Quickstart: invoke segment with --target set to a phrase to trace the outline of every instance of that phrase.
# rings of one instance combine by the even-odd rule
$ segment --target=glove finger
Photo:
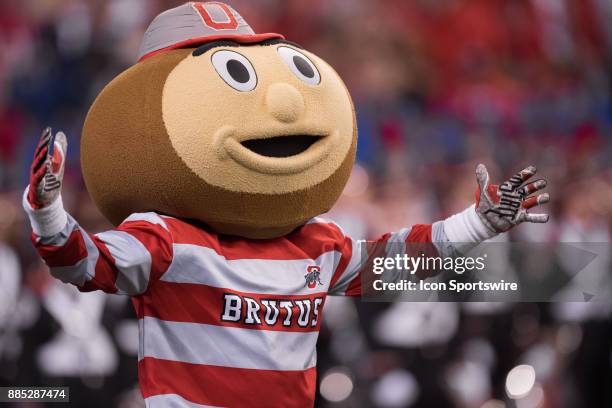
[[[38,156],[42,150],[48,148],[49,142],[51,140],[51,136],[52,136],[50,132],[51,130],[50,128],[46,128],[43,132],[34,153],[34,157],[38,157]]]
[[[523,202],[522,204],[522,208],[527,209],[529,209],[537,205],[544,204],[550,201],[550,197],[548,193],[544,193],[533,197],[530,197]]]
[[[50,127],[46,127],[42,132],[39,142],[35,150],[34,157],[31,168],[32,172],[35,172],[35,169],[42,165],[46,158],[47,153],[49,148],[49,142],[52,137],[52,132]]]
[[[517,193],[523,197],[527,197],[528,196],[534,192],[542,189],[546,187],[547,185],[547,181],[543,179],[539,179],[532,182],[521,187],[517,190]]]
[[[47,172],[47,168],[46,166],[42,166],[34,172],[31,176],[30,181],[30,185],[35,186],[39,184]]]
[[[525,212],[523,217],[522,217],[524,221],[534,223],[546,223],[549,219],[549,215],[547,214],[534,214]]]
[[[486,192],[487,191],[487,187],[489,183],[489,175],[485,165],[481,163],[477,165],[476,170],[476,174],[477,182],[480,188],[481,193],[482,192]]]
[[[515,188],[521,185],[535,174],[537,170],[535,166],[528,166],[511,177],[507,182],[511,184]]]
[[[67,145],[67,141],[65,136],[63,132],[58,132],[55,137],[53,153],[51,164],[51,172],[54,174],[61,174],[63,170],[65,162],[66,153]]]
[[[41,167],[45,167],[43,166],[47,160],[48,146],[44,146],[42,150],[36,155],[32,163],[31,168],[31,172],[34,173]]]
[[[40,177],[41,174],[44,174],[48,172],[49,168],[48,164],[50,163],[47,161],[43,161],[43,163],[34,170],[31,175],[33,179],[34,178]]]
[[[39,139],[36,150],[38,150],[43,146],[47,144],[52,135],[52,131],[51,127],[46,127],[41,133],[41,135]]]

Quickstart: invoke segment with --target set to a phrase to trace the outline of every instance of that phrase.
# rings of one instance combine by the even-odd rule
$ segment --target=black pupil
[[[248,70],[240,61],[233,59],[231,59],[226,62],[226,67],[229,74],[235,81],[241,83],[247,83],[250,77]]]
[[[293,56],[293,62],[294,64],[301,74],[308,78],[313,78],[315,74],[313,69],[309,63],[303,58],[299,56]]]

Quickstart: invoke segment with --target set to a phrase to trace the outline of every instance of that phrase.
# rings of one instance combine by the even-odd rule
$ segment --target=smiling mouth
[[[310,148],[315,143],[320,140],[323,136],[309,135],[288,135],[286,136],[278,136],[269,138],[265,138],[246,140],[241,142],[241,145],[253,152],[264,157],[283,158],[294,156],[304,152]]]
[[[337,130],[328,133],[324,131],[309,134],[300,130],[293,134],[283,134],[266,137],[261,136],[248,138],[237,135],[235,129],[228,126],[220,129],[215,136],[216,144],[219,148],[218,152],[220,158],[230,158],[242,166],[259,173],[281,175],[294,174],[302,172],[316,165],[326,158],[335,145],[339,135]]]

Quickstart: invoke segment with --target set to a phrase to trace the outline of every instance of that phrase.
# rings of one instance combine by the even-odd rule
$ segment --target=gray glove
[[[542,223],[547,222],[549,218],[548,214],[537,214],[527,213],[528,209],[548,202],[551,197],[546,193],[531,196],[535,192],[545,188],[547,184],[544,179],[540,179],[526,183],[536,172],[536,166],[530,166],[519,172],[500,185],[489,184],[489,175],[486,168],[483,164],[479,164],[476,169],[478,188],[476,199],[476,211],[483,223],[492,231],[497,233],[504,232],[523,222]]]

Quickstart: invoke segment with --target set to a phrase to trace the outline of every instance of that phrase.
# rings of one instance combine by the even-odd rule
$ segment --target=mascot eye
[[[294,74],[301,80],[310,85],[316,85],[320,83],[320,74],[315,66],[305,55],[290,47],[279,47],[277,50],[281,58]]]
[[[253,67],[247,58],[237,52],[225,50],[216,51],[212,56],[212,63],[219,76],[230,86],[238,91],[245,92],[253,90],[257,84],[257,77]]]

